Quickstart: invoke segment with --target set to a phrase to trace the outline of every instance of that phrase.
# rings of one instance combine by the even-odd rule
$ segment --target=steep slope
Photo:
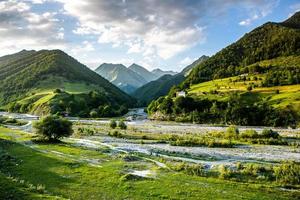
[[[300,13],[298,12],[290,18],[282,23],[275,23],[269,22],[259,27],[248,33],[236,42],[223,49],[205,62],[197,66],[191,73],[183,85],[186,87],[192,83],[193,84],[217,78],[227,77],[244,73],[241,69],[246,66],[257,62],[282,56],[295,55],[300,55],[300,31],[299,29]]]
[[[103,63],[94,71],[127,93],[130,93],[139,87],[147,83],[147,80],[137,73],[125,67],[124,65],[120,64],[113,64]]]
[[[197,65],[185,81],[175,90],[170,91],[166,97],[162,97],[155,101],[152,101],[148,108],[149,115],[156,119],[164,119],[202,123],[215,123],[264,126],[290,126],[294,127],[299,126],[300,118],[300,105],[299,101],[300,91],[300,14],[297,13],[289,19],[281,23],[267,23],[255,29],[231,45],[225,48],[207,60]],[[180,90],[185,90],[187,97],[177,96],[175,92]]]
[[[170,75],[168,74],[161,77],[154,81],[152,81],[137,89],[132,95],[133,96],[139,100],[141,105],[145,105],[149,104],[152,100],[159,98],[158,97],[166,95],[172,87],[177,85],[181,83],[185,78],[194,66],[195,66],[209,58],[209,57],[204,55],[185,68],[179,73],[174,75]]]
[[[155,75],[155,76],[159,78],[160,77],[164,76],[165,75],[173,75],[177,74],[177,72],[169,71],[164,71],[158,68],[151,71],[151,73]]]
[[[205,61],[210,57],[208,56],[204,55],[202,56],[196,60],[191,64],[185,67],[181,72],[182,73],[186,76],[188,76],[190,72],[191,72],[194,67],[201,63]]]
[[[127,68],[129,69],[140,75],[142,77],[148,82],[152,81],[160,77],[161,76],[158,76],[148,71],[148,70],[141,66],[134,63],[132,65]]]
[[[84,109],[86,113],[84,115],[92,109],[102,106],[114,106],[119,107],[122,105],[128,106],[134,103],[133,99],[103,78],[65,53],[59,50],[42,50],[40,51],[22,51],[16,54],[5,56],[0,58],[0,105],[6,105],[10,103],[10,109],[16,111],[41,113],[45,114],[49,113],[66,111],[63,104],[60,108],[54,108],[58,104],[52,103],[59,98],[62,100],[71,99],[73,104],[78,103],[78,99],[85,101],[85,94],[95,90],[94,96],[100,96],[104,99],[103,103],[86,105]],[[69,111],[72,115],[78,115],[78,113]],[[76,101],[75,94],[81,95]],[[69,98],[69,93],[73,93],[73,96]],[[41,98],[47,99],[47,101],[42,101]],[[87,99],[86,103],[90,103]],[[55,93],[52,92],[57,89]]]
[[[158,97],[166,95],[172,87],[177,85],[181,83],[184,79],[184,75],[180,73],[181,74],[173,75],[175,76],[169,75],[165,75],[154,81],[152,81],[137,89],[132,95],[133,96],[139,100],[140,105],[147,105],[153,100],[158,98]]]

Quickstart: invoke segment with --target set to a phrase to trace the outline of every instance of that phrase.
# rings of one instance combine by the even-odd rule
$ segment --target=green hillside
[[[183,74],[177,74],[175,75],[165,75],[156,80],[150,82],[137,89],[132,95],[133,96],[139,100],[141,105],[145,105],[149,104],[152,100],[159,98],[158,97],[166,95],[172,87],[177,85],[181,83],[184,79],[185,78]]]
[[[244,67],[263,60],[267,60],[282,56],[296,55],[300,55],[300,37],[299,22],[300,14],[299,12],[283,23],[267,23],[255,29],[241,38],[241,39],[225,48],[213,56],[205,62],[197,66],[191,73],[183,84],[187,88],[190,84],[194,84],[217,78],[228,77],[244,73],[242,69]]]
[[[92,111],[94,116],[113,115],[118,114],[134,103],[133,99],[103,78],[91,70],[63,52],[59,50],[23,51],[18,53],[0,58],[0,105],[14,112],[28,112],[37,114],[60,113],[68,113],[72,115],[89,116]]]
[[[249,125],[278,126],[295,126],[299,124],[300,108],[299,104],[300,96],[300,34],[299,23],[300,14],[296,13],[294,16],[282,23],[268,23],[255,29],[236,42],[223,49],[215,55],[195,67],[185,81],[175,90],[171,90],[167,96],[152,102],[148,107],[148,111],[151,117],[157,119],[161,119],[183,121],[190,121],[198,123],[215,123]],[[177,97],[176,92],[181,90],[186,91],[186,97]]]

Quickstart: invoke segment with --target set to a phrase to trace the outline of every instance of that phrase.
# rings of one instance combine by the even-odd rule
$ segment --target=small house
[[[186,92],[184,91],[180,91],[176,93],[176,96],[179,97],[186,97]]]

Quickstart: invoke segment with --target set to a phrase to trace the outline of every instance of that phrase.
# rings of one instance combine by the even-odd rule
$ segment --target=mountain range
[[[125,66],[121,64],[102,63],[95,71],[97,73],[118,87],[122,90],[129,94],[133,93],[136,89],[144,85],[149,82],[157,79],[162,76],[166,74],[176,74],[175,72],[169,71],[163,71],[159,69],[156,69],[150,72],[150,71],[139,65],[135,64],[135,63],[128,67],[128,68]]]
[[[135,100],[105,79],[90,69],[62,51],[57,50],[28,51],[24,50],[15,54],[4,56],[0,58],[0,106],[15,112],[26,112],[38,114],[59,113],[67,112],[73,115],[78,115],[88,117],[91,111],[95,111],[93,115],[104,116],[114,115],[120,112],[125,112],[126,108],[134,104]]]

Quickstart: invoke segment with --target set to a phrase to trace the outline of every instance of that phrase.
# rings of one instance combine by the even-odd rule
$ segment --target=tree
[[[92,118],[96,118],[98,115],[97,111],[96,110],[92,110],[90,113],[90,115]]]
[[[114,129],[116,128],[117,124],[115,120],[111,120],[109,125],[110,125],[111,128]]]
[[[120,122],[119,120],[118,126],[119,128],[124,130],[127,129],[127,125],[125,124],[123,120],[121,120]]]
[[[72,126],[72,122],[68,121],[67,119],[56,116],[50,115],[45,117],[44,117],[40,120],[34,123],[33,126],[37,134],[42,136],[43,137],[47,140],[58,140],[63,137],[67,137],[69,136],[73,133]]]

